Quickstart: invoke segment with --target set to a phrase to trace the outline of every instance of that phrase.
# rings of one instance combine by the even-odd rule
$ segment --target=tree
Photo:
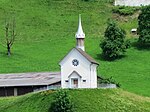
[[[138,18],[138,27],[139,41],[141,44],[150,44],[150,5],[148,6],[143,6],[141,10],[141,13]]]
[[[14,45],[16,35],[15,30],[15,20],[14,18],[12,22],[6,22],[5,27],[5,43],[2,45],[7,48],[7,55],[10,56],[11,54],[11,50],[13,43]],[[5,45],[4,46],[4,44],[5,44]]]
[[[106,29],[104,37],[104,41],[100,44],[100,48],[101,47],[103,52],[102,53],[104,58],[108,60],[113,60],[119,57],[120,55],[121,57],[129,46],[129,42],[125,41],[125,31],[118,27],[115,22],[111,21],[112,22],[108,22],[108,27]]]
[[[51,110],[52,108],[53,112],[73,112],[73,105],[71,101],[70,97],[67,92],[66,90],[58,90],[58,92],[57,92],[54,100],[55,100],[52,105]]]

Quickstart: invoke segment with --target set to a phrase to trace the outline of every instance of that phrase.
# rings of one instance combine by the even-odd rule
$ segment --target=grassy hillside
[[[93,89],[91,90],[87,89],[83,90],[69,90],[69,93],[73,102],[74,102],[74,105],[76,112],[87,112],[85,111],[92,112],[99,112],[97,111],[106,112],[126,112],[124,111],[133,112],[149,112],[150,110],[150,99],[145,97],[143,97],[118,89]],[[24,96],[19,97],[1,98],[0,99],[0,112],[44,112],[48,112],[48,108],[50,107],[52,102],[54,98],[55,92],[49,91],[45,92],[31,94],[28,94]]]
[[[106,23],[108,18],[113,18],[117,20],[119,25],[127,31],[127,38],[133,38],[137,37],[130,34],[130,28],[137,28],[137,13],[132,16],[119,16],[115,14],[112,14],[112,10],[113,6],[110,0],[89,0],[89,2],[85,2],[84,0],[12,0],[1,0],[0,3],[0,43],[4,42],[4,37],[5,33],[3,29],[4,29],[5,25],[5,19],[15,16],[16,20],[16,27],[17,35],[15,43],[13,47],[12,52],[13,53],[11,57],[6,57],[6,49],[0,45],[0,73],[19,72],[57,71],[61,71],[60,70],[58,63],[70,49],[75,46],[75,32],[77,31],[78,21],[78,14],[82,14],[82,18],[83,28],[85,32],[86,36],[85,43],[86,52],[96,59],[100,64],[98,71],[101,76],[109,77],[113,76],[115,80],[121,84],[123,89],[142,95],[146,96],[150,96],[150,87],[149,89],[150,81],[150,71],[149,67],[150,65],[149,60],[150,54],[149,50],[140,50],[135,47],[131,47],[127,52],[125,57],[120,60],[117,60],[113,62],[104,61],[101,57],[101,49],[99,48],[99,44],[103,36],[105,29],[107,25]],[[134,38],[133,41],[137,41]]]
[[[62,58],[71,48],[75,46],[75,32],[77,31],[78,23],[78,14],[82,13],[83,19],[83,24],[86,34],[87,40],[89,43],[92,39],[97,41],[103,33],[105,26],[107,20],[111,15],[111,9],[107,10],[112,6],[104,2],[105,0],[101,2],[91,2],[91,3],[80,0],[30,0],[32,1],[25,0],[19,1],[21,0],[2,0],[0,3],[0,14],[2,15],[0,18],[0,24],[1,22],[0,29],[1,33],[0,34],[0,40],[2,40],[5,34],[3,29],[4,29],[5,18],[8,18],[14,15],[16,19],[17,40],[13,48],[13,57],[9,58],[5,56],[5,49],[0,46],[0,59],[2,64],[0,66],[0,72],[16,72],[47,71],[51,70],[52,71],[58,71],[59,69],[58,63]],[[87,49],[91,50],[88,47],[88,43],[86,43]]]

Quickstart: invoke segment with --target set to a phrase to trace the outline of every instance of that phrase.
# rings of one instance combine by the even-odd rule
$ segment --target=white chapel
[[[64,88],[97,88],[97,68],[99,65],[99,63],[95,61],[92,57],[88,55],[85,51],[84,43],[85,35],[82,28],[81,19],[81,15],[79,15],[79,23],[78,30],[75,36],[77,41],[76,46],[76,47],[71,50],[60,62],[61,70],[61,87]]]

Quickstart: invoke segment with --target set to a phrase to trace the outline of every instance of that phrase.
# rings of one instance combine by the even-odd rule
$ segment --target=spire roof
[[[81,19],[81,14],[79,14],[79,20],[78,31],[76,33],[76,38],[85,38],[85,35],[82,28]]]

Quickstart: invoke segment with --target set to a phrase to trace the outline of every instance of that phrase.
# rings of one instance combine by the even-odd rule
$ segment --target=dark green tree
[[[112,22],[108,22],[108,27],[106,29],[103,42],[100,44],[100,48],[101,47],[103,52],[102,53],[104,58],[108,60],[112,60],[116,59],[121,56],[125,54],[124,53],[129,46],[130,46],[129,43],[130,42],[125,41],[125,35],[126,35],[125,31],[118,27],[115,22],[111,21]]]
[[[141,10],[141,13],[138,18],[138,27],[139,41],[141,44],[149,44],[150,46],[150,5],[148,6],[143,6]]]
[[[55,97],[54,101],[51,108],[53,112],[73,112],[73,105],[71,101],[70,96],[69,96],[67,91],[65,90],[58,90]]]

